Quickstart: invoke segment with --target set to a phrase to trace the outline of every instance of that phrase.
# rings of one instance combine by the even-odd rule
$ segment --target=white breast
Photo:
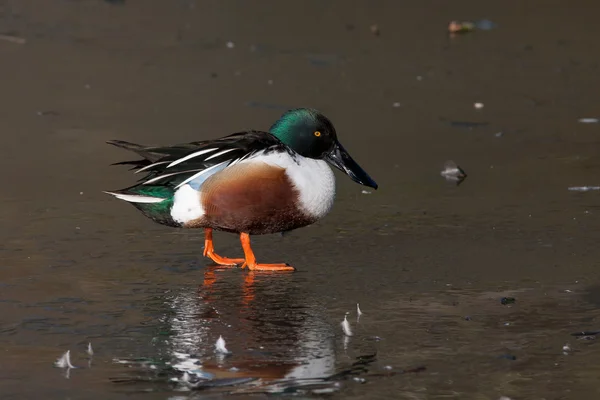
[[[332,170],[325,161],[308,158],[297,155],[293,158],[287,153],[271,153],[267,155],[260,155],[241,162],[255,162],[259,161],[278,166],[285,169],[288,176],[298,191],[300,196],[300,206],[306,214],[317,219],[324,217],[330,210],[333,204],[335,196],[335,177]]]

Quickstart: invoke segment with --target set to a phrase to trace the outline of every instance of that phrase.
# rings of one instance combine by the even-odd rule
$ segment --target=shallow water
[[[27,39],[25,45],[0,39],[0,72],[4,77],[0,99],[4,185],[0,185],[0,350],[0,398],[177,399],[235,396],[256,398],[279,392],[308,398],[330,393],[335,398],[472,399],[597,399],[600,391],[597,343],[594,335],[572,336],[575,332],[600,330],[598,252],[600,191],[574,192],[569,187],[599,185],[598,124],[581,124],[579,118],[598,118],[596,38],[598,34],[595,2],[532,1],[523,3],[464,1],[419,1],[364,3],[350,7],[344,1],[264,2],[259,6],[233,1],[126,1],[64,0],[53,2],[0,0],[0,33]],[[288,262],[299,269],[295,274],[252,274],[236,269],[214,269],[202,256],[203,233],[156,226],[131,207],[100,192],[129,186],[135,179],[125,168],[108,166],[128,156],[103,142],[112,138],[150,144],[165,144],[213,138],[248,128],[266,129],[284,109],[307,105],[323,110],[335,123],[342,143],[381,186],[371,193],[338,174],[338,196],[333,212],[320,223],[288,234],[252,238],[260,262]],[[445,30],[450,19],[484,19],[497,23],[496,28],[449,39]],[[444,181],[439,173],[450,158],[469,174],[460,187]],[[195,368],[195,361],[213,379],[192,390],[182,382],[184,368]],[[216,233],[216,250],[230,257],[242,254],[236,236]],[[64,372],[52,364],[68,349],[77,368]],[[340,325],[346,312],[355,335],[345,338]],[[214,353],[217,337],[224,337],[230,355]],[[501,305],[503,296],[516,298],[515,304]],[[91,360],[85,351],[90,341],[95,351]],[[379,25],[380,36],[370,33],[373,23]],[[357,322],[356,303],[364,313]]]

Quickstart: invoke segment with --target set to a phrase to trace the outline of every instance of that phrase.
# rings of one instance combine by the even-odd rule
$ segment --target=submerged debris
[[[569,355],[572,349],[571,348],[568,342],[562,347],[563,355]]]
[[[475,30],[475,25],[473,22],[467,21],[462,22],[454,20],[449,23],[448,27],[448,31],[450,34],[465,33]]]
[[[450,160],[444,164],[444,169],[439,174],[448,181],[452,182],[456,182],[457,187],[461,183],[466,179],[467,175],[465,171],[458,166],[454,161]]]
[[[88,344],[88,346],[86,352],[89,356],[93,356],[94,354],[94,352],[90,341]]]
[[[16,44],[21,44],[21,45],[26,43],[26,39],[25,38],[9,35],[4,34],[0,34],[0,40]]]
[[[351,329],[349,321],[347,319],[347,313],[344,317],[344,319],[341,324],[343,332],[346,336],[353,336],[353,333]]]
[[[514,304],[516,301],[516,299],[512,297],[502,297],[500,301],[501,303],[501,304],[505,305]]]
[[[569,187],[568,190],[571,191],[578,191],[583,192],[587,191],[600,190],[600,186],[576,186],[574,187]]]
[[[514,355],[510,354],[505,354],[501,355],[497,358],[504,359],[505,359],[513,361],[517,359],[518,358]]]
[[[72,368],[76,368],[76,367],[72,365],[70,358],[70,350],[68,350],[59,358],[55,361],[54,365],[59,368],[67,368],[71,369]]]
[[[359,317],[363,314],[359,306],[359,303],[357,303],[357,314]]]
[[[576,332],[571,334],[571,336],[579,337],[594,336],[600,334],[600,331],[584,331],[580,332]]]
[[[231,352],[227,350],[225,341],[222,337],[221,335],[220,335],[215,345],[215,350],[217,353],[226,354],[230,354]]]
[[[578,121],[578,122],[583,123],[596,123],[600,122],[600,119],[596,118],[580,118]]]
[[[581,336],[577,337],[578,340],[582,340],[589,341],[596,340],[597,336],[593,335],[589,335],[587,336]]]
[[[476,26],[477,29],[482,30],[489,30],[493,29],[497,27],[496,23],[490,20],[486,19],[481,19],[483,20],[478,20],[475,22]]]
[[[481,20],[475,21],[460,21],[454,20],[449,23],[448,28],[448,32],[452,35],[471,32],[477,29],[480,30],[490,30],[495,28],[496,24],[492,21],[485,19]]]
[[[370,26],[370,30],[373,35],[378,36],[381,34],[379,26],[376,24],[374,24]]]

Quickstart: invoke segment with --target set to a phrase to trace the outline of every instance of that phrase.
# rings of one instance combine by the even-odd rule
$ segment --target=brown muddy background
[[[569,186],[600,185],[600,125],[578,123],[581,117],[600,117],[597,1],[326,1],[128,0],[122,3],[96,0],[0,0],[0,33],[26,39],[24,44],[0,39],[0,171],[0,397],[10,399],[178,399],[216,397],[235,391],[239,398],[260,398],[285,389],[311,398],[315,389],[334,391],[334,398],[469,399],[597,399],[600,394],[599,349],[593,335],[580,340],[570,333],[600,329],[599,240],[600,191],[571,192]],[[133,208],[100,192],[129,186],[135,180],[125,167],[108,166],[129,156],[103,142],[114,138],[149,144],[168,144],[213,138],[245,129],[266,129],[287,107],[317,107],[333,120],[345,147],[377,181],[381,189],[370,194],[340,174],[335,209],[321,222],[285,236],[255,237],[255,251],[264,262],[288,261],[300,270],[292,275],[248,275],[244,270],[212,270],[202,256],[202,231],[184,232],[153,224]],[[167,380],[179,376],[167,367],[180,353],[195,354],[217,378],[248,376],[262,380],[216,389],[185,391]],[[497,24],[496,28],[449,39],[446,30],[449,20],[476,20],[486,18]],[[470,176],[457,188],[438,174],[447,159],[455,160]],[[216,249],[229,256],[242,254],[235,235],[217,234]],[[63,372],[52,364],[68,348],[78,369]],[[339,324],[347,311],[356,335],[345,341]],[[233,354],[221,359],[212,352],[220,334]],[[90,341],[96,352],[90,364],[84,350]],[[139,357],[156,364],[114,362]],[[499,304],[502,296],[517,298],[511,307]],[[358,301],[364,313],[357,325],[355,308]],[[289,376],[319,378],[311,381],[294,380]],[[372,24],[379,25],[380,36],[371,33]],[[458,122],[487,123],[472,128]],[[475,111],[475,101],[486,105]]]

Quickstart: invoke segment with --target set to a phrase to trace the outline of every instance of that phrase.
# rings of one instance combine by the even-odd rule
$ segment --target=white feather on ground
[[[70,358],[70,350],[68,350],[59,358],[54,363],[56,367],[61,368],[76,368],[76,367],[72,365]]]
[[[225,341],[222,337],[221,335],[220,335],[215,345],[215,351],[218,353],[225,354],[229,354],[231,353],[227,350]]]
[[[347,319],[347,314],[346,316],[345,314],[344,319],[341,324],[343,332],[346,336],[353,336],[353,332],[352,332],[349,321]]]

